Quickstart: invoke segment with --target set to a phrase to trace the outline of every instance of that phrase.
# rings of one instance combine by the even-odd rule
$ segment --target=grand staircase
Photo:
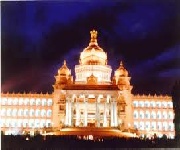
[[[123,132],[116,128],[100,127],[76,127],[70,128],[72,127],[65,127],[67,128],[62,128],[59,130],[52,133],[54,135],[81,135],[79,136],[84,135],[88,135],[99,136],[106,137],[104,136],[120,137],[134,137],[137,135],[127,132]]]

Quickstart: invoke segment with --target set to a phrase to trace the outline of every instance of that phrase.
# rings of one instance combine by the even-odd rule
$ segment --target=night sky
[[[63,60],[67,59],[67,64],[74,75],[74,66],[79,63],[79,57],[84,48],[88,46],[90,38],[90,30],[94,29],[98,31],[98,40],[99,46],[103,48],[108,55],[108,63],[114,69],[117,69],[121,60],[123,60],[124,64],[130,75],[134,94],[170,94],[173,86],[176,80],[180,80],[180,19],[180,2],[173,0],[168,0],[160,1],[154,0],[144,1],[140,0],[133,1],[102,2],[104,1],[97,2],[89,1],[65,2],[60,1],[52,2],[48,1],[44,2],[1,2],[1,92],[30,92],[34,93],[47,92],[52,93],[55,80],[54,77],[57,73],[58,68],[63,64]]]

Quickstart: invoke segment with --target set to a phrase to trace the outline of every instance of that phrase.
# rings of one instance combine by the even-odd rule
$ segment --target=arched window
[[[152,122],[151,125],[152,130],[156,130],[156,122]]]
[[[5,127],[5,120],[1,118],[0,125],[0,127]]]
[[[28,127],[28,119],[23,119],[23,127]]]
[[[150,107],[155,107],[155,102],[153,101],[150,102]]]
[[[48,119],[46,121],[46,127],[51,127],[51,121],[52,120]]]
[[[25,98],[24,103],[26,106],[29,105],[29,98]]]
[[[19,109],[18,112],[18,116],[23,116],[23,109]]]
[[[6,109],[4,108],[0,110],[1,112],[0,116],[1,114],[1,116],[5,116],[6,114]]]
[[[35,115],[34,111],[35,112],[32,108],[30,111],[30,116],[34,116]]]
[[[157,130],[161,131],[162,129],[162,124],[163,123],[159,122],[157,124]]]
[[[49,103],[46,105],[51,106],[52,106],[52,99],[49,98],[47,103]]]
[[[19,105],[23,105],[23,98],[19,98]]]
[[[12,105],[12,98],[8,98],[8,105]]]
[[[161,112],[159,110],[157,113],[157,119],[161,119]]]
[[[152,111],[151,114],[151,119],[156,119],[156,115],[155,111]]]
[[[13,105],[18,105],[18,98],[15,98],[13,101]]]
[[[40,116],[40,110],[38,108],[35,113],[36,118],[37,117]]]
[[[32,128],[34,128],[34,119],[29,119],[28,126]]]
[[[17,123],[17,127],[22,127],[23,125],[23,120],[22,119],[18,119]]]
[[[150,112],[148,111],[145,112],[145,117],[146,119],[150,119]]]
[[[2,98],[1,101],[1,105],[7,105],[7,98]]]
[[[12,116],[16,117],[17,115],[17,109],[13,109],[12,114]]]
[[[47,117],[51,117],[52,113],[52,110],[49,109],[47,112]]]
[[[150,122],[148,121],[149,122],[145,122],[145,128],[146,130],[150,130]]]
[[[29,115],[28,110],[29,109],[25,109],[24,112],[24,116],[28,117],[27,116]]]
[[[41,101],[38,97],[36,100],[36,106],[40,106],[41,105]]]
[[[133,102],[134,107],[138,107],[138,102],[136,101]]]
[[[162,106],[163,108],[167,108],[167,102],[163,101],[165,102],[162,102]]]
[[[142,119],[144,119],[144,112],[141,110],[139,114],[139,118]]]
[[[46,127],[46,120],[45,119],[41,119],[40,124],[40,126],[41,128]]]
[[[6,127],[10,127],[10,124],[11,120],[10,119],[6,119],[5,121],[5,125]]]
[[[144,107],[144,101],[139,101],[139,105],[140,107]]]
[[[44,97],[42,100],[42,106],[46,106],[47,104],[46,99]]]
[[[168,114],[168,119],[174,119],[174,115],[172,111],[169,111]]]
[[[139,124],[139,128],[140,130],[144,130],[144,122],[141,121]]]
[[[156,102],[156,107],[160,108],[161,106],[161,102]]]
[[[163,119],[167,119],[167,112],[165,111],[163,111],[162,116]]]
[[[168,126],[168,130],[173,131],[174,129],[174,123],[173,122],[169,122]]]
[[[46,110],[42,109],[44,110],[41,110],[41,115],[42,117],[46,116]]]
[[[137,129],[138,129],[138,122],[134,122],[134,128]]]
[[[145,107],[150,107],[150,102],[149,101],[145,101]]]
[[[11,113],[11,109],[7,109],[7,116],[11,116],[12,112]]]
[[[167,131],[168,127],[168,126],[167,122],[163,122],[162,127],[163,125],[163,130]]]
[[[17,120],[16,119],[12,119],[10,124],[12,128],[13,127],[17,127]]]
[[[167,107],[169,108],[173,108],[173,103],[171,102],[167,102]]]
[[[138,117],[138,111],[136,109],[134,112],[134,119],[137,119]]]
[[[33,98],[30,99],[30,104],[31,106],[35,105],[35,99]]]
[[[40,120],[39,119],[35,119],[35,127],[38,128],[40,127]]]

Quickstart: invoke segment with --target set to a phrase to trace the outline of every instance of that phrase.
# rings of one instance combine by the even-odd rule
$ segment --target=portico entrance
[[[88,127],[95,127],[95,123],[88,123]]]

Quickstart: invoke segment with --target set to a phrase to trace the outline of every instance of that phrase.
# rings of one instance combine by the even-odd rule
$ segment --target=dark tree
[[[174,119],[175,129],[175,134],[176,138],[180,139],[180,81],[178,81],[178,83],[177,81],[173,87],[172,91],[172,95],[173,107],[175,115]]]

